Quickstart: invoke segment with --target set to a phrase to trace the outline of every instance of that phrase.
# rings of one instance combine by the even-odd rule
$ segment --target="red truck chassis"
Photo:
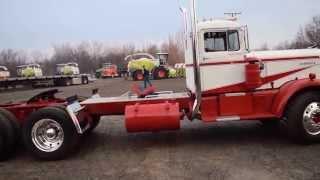
[[[85,100],[80,100],[76,96],[65,99],[61,99],[54,97],[58,90],[51,90],[39,94],[27,101],[16,103],[9,103],[0,105],[0,154],[1,160],[7,159],[10,155],[21,134],[24,144],[31,153],[37,158],[49,160],[54,160],[63,158],[72,152],[80,137],[89,133],[98,125],[101,116],[114,115],[124,115],[126,128],[128,132],[132,133],[141,132],[156,132],[168,130],[178,130],[180,127],[180,121],[187,117],[192,120],[191,113],[195,98],[193,94],[189,93],[155,92],[152,88],[133,96],[125,96],[106,98],[102,98],[95,92],[92,97]],[[314,74],[310,74],[308,78],[290,81],[285,84],[280,88],[276,89],[260,90],[247,90],[240,93],[231,91],[227,93],[223,93],[215,92],[203,94],[200,112],[197,119],[201,120],[206,123],[213,122],[239,120],[263,120],[263,122],[270,122],[289,119],[298,119],[293,117],[304,111],[303,117],[298,117],[299,121],[295,120],[293,124],[288,123],[289,132],[290,136],[297,140],[301,140],[304,142],[311,142],[315,140],[319,140],[319,133],[314,133],[319,131],[320,127],[320,112],[318,102],[320,102],[320,98],[317,92],[320,87],[320,80],[317,80]],[[306,116],[306,111],[310,111],[310,117],[314,126],[313,128],[296,129],[303,126],[301,120]],[[311,101],[305,103],[315,102],[309,107],[303,107],[305,99]]]

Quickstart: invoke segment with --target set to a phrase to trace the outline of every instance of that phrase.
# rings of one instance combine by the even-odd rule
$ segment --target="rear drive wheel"
[[[6,147],[4,139],[5,138],[3,134],[1,132],[0,134],[0,162],[4,160],[4,159],[1,157],[5,155],[2,155],[5,153],[5,149]]]
[[[75,127],[72,121],[68,115],[65,111],[59,108],[55,107],[46,107],[35,112],[31,114],[29,118],[26,121],[23,128],[23,140],[25,145],[29,151],[37,158],[45,160],[56,160],[64,158],[74,151],[79,141],[80,136],[77,132]]]
[[[97,126],[99,125],[100,121],[100,116],[93,116],[92,119],[92,121],[90,125],[89,129],[87,129],[84,133],[84,135],[88,135],[92,133]]]
[[[315,142],[320,140],[320,95],[315,92],[311,91],[302,94],[296,97],[289,105],[286,113],[288,133],[291,138],[296,141],[304,143],[308,143]]]
[[[279,126],[280,124],[280,120],[278,119],[265,119],[267,120],[262,120],[260,121],[264,127],[271,128],[275,128]]]
[[[9,121],[6,117],[1,114],[0,115],[0,161],[8,160],[13,152],[15,144],[15,138],[14,129]]]
[[[16,144],[20,139],[21,131],[21,127],[16,117],[9,111],[5,109],[1,108],[0,109],[0,114],[1,114],[8,119],[14,131],[15,140]]]

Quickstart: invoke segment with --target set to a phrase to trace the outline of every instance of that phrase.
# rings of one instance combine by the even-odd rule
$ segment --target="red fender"
[[[316,88],[320,88],[320,80],[318,79],[310,80],[312,79],[300,79],[302,80],[297,80],[291,81],[282,86],[279,91],[274,100],[272,108],[272,113],[276,115],[277,117],[281,118],[283,114],[287,104],[292,97],[298,93],[303,91],[303,90]]]

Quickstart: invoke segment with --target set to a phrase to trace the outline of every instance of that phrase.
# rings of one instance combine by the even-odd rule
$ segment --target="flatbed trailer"
[[[28,86],[37,87],[44,86],[48,87],[53,86],[65,86],[81,84],[88,84],[89,82],[89,74],[82,74],[78,75],[58,75],[50,76],[30,77],[15,77],[4,79],[0,79],[0,88],[7,88],[11,87],[14,88],[18,86]]]

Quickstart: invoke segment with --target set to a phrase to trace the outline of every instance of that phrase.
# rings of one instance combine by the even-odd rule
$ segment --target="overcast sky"
[[[160,41],[166,39],[168,34],[177,32],[182,27],[179,6],[177,0],[0,0],[0,49],[4,48],[25,49],[48,49],[54,44],[69,42],[93,41],[110,42],[131,42]],[[273,46],[282,41],[293,39],[299,27],[310,21],[311,17],[320,14],[320,0],[205,0],[198,0],[199,17],[223,17],[223,12],[236,11],[242,11],[241,22],[249,25],[250,39],[253,48],[258,47],[265,43]],[[189,5],[188,0],[179,0],[184,4]]]

